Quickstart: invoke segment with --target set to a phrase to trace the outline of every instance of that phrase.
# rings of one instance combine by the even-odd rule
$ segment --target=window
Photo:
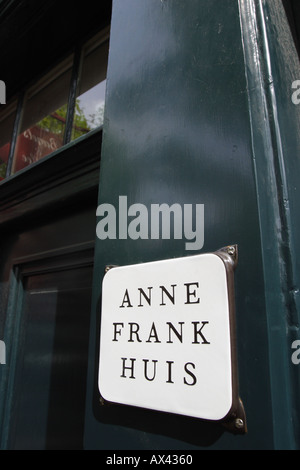
[[[63,61],[49,73],[26,90],[20,97],[18,107],[16,101],[9,106],[1,106],[0,111],[0,181],[10,175],[14,174],[57,150],[66,144],[86,134],[103,124],[107,61],[108,57],[108,30],[103,32],[90,40]]]
[[[11,146],[11,142],[14,125],[16,114],[16,108],[17,104],[15,100],[11,105],[1,105],[0,124],[0,182],[6,177],[8,162]]]
[[[106,83],[106,68],[108,51],[107,50],[107,42],[103,43],[99,41],[95,48],[95,40],[86,45],[83,51],[82,68],[82,72],[77,94],[76,105],[71,138],[73,140],[91,130],[102,125],[103,121]]]
[[[72,66],[73,56],[64,63],[61,63],[57,69],[40,82],[36,84],[27,92],[23,108],[23,115],[14,153],[12,172],[13,174],[31,164],[41,159],[62,146],[64,142],[64,138],[69,88],[71,81]]]

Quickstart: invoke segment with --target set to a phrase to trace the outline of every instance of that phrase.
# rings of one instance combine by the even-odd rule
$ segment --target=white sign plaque
[[[114,267],[105,274],[103,282],[100,344],[99,391],[104,401],[183,415],[213,421],[224,420],[237,406],[237,398],[235,371],[235,356],[233,320],[233,272],[236,262],[236,246],[218,252],[121,267]]]

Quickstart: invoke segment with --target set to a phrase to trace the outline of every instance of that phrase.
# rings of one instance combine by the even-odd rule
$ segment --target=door
[[[1,290],[2,312],[5,312],[3,337],[6,347],[6,363],[1,369],[0,403],[1,449],[83,449],[83,444],[89,339],[94,258],[94,249],[97,195],[101,141],[101,129],[92,136],[88,136],[74,147],[64,150],[59,156],[59,161],[49,158],[47,173],[44,161],[15,178],[14,185],[11,189],[16,196],[15,204],[2,216],[7,222],[2,224],[1,277]],[[19,197],[21,185],[27,186],[30,179],[32,184],[27,198]],[[62,168],[65,158],[71,159],[75,167],[66,166],[67,178]],[[41,180],[45,181],[42,190],[35,191]],[[4,188],[9,192],[9,183]]]
[[[8,448],[17,450],[24,449],[81,449],[83,445],[83,436],[88,343],[89,337],[90,306],[92,279],[92,264],[79,266],[75,268],[53,268],[49,273],[49,262],[45,273],[40,266],[35,266],[31,273],[22,273],[22,280],[24,289],[22,306],[19,313],[21,317],[21,325],[17,366],[14,381],[13,408],[8,439]]]

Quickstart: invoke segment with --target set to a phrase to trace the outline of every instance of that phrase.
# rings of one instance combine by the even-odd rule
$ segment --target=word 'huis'
[[[113,335],[112,342],[118,342],[121,338],[129,343],[142,343],[155,344],[164,342],[167,344],[173,344],[175,340],[179,344],[184,344],[186,339],[186,333],[192,344],[198,345],[201,344],[206,345],[210,344],[204,331],[203,331],[209,323],[208,321],[193,321],[188,323],[181,321],[175,324],[169,321],[164,324],[163,332],[160,323],[159,327],[154,321],[148,331],[139,324],[135,322],[117,322],[113,323]],[[153,307],[153,287],[147,287],[148,292],[141,288],[138,288],[138,301],[134,304],[131,294],[128,289],[125,290],[122,302],[119,306],[120,309],[142,308],[146,306]],[[121,357],[121,373],[120,378],[136,380],[137,364],[137,359],[133,358]],[[152,382],[156,379],[159,362],[157,359],[152,360],[146,359],[142,359],[139,368],[143,370],[144,377],[147,381]],[[176,291],[177,285],[173,284],[168,289],[164,286],[160,286],[160,300],[156,307],[165,307],[168,303],[175,305],[176,301]],[[198,282],[184,284],[185,292],[185,300],[184,305],[200,304],[200,298],[198,294],[199,284]],[[197,379],[195,373],[196,366],[194,362],[189,362],[184,365],[184,373],[183,382],[185,385],[192,386],[196,385]],[[174,361],[168,360],[160,367],[164,367],[165,373],[166,383],[173,384]]]

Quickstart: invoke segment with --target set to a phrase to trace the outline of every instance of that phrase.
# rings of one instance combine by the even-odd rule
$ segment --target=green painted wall
[[[177,416],[168,416],[149,411],[114,407],[101,407],[97,387],[97,377],[101,296],[101,284],[106,264],[124,265],[196,254],[185,250],[185,240],[96,240],[96,250],[85,435],[85,448],[112,449],[253,449],[298,448],[297,433],[298,417],[294,398],[297,392],[298,369],[290,361],[290,325],[296,337],[298,312],[296,304],[287,304],[287,294],[294,278],[294,293],[298,284],[291,273],[296,271],[299,216],[296,211],[299,188],[299,162],[295,157],[299,145],[298,128],[293,118],[287,123],[284,117],[292,109],[295,116],[300,114],[284,95],[281,79],[285,80],[285,92],[290,88],[289,77],[282,75],[282,46],[291,48],[291,37],[279,22],[283,15],[280,2],[241,0],[194,0],[186,2],[179,0],[114,0],[113,7],[106,107],[99,189],[99,204],[108,203],[118,208],[119,196],[128,196],[128,204],[141,203],[150,208],[151,204],[205,204],[205,242],[200,252],[214,251],[229,244],[239,244],[239,262],[236,274],[237,346],[241,397],[246,410],[248,435],[237,436],[224,432],[215,425]],[[283,192],[279,173],[284,174],[285,164],[288,168],[286,187]],[[291,195],[291,213],[286,213],[285,189]],[[288,160],[278,154],[279,142],[283,142],[283,153]],[[274,69],[275,80],[271,79],[268,66]],[[293,307],[293,320],[287,325]],[[284,224],[295,219],[295,226]],[[276,121],[276,110],[280,115]]]

